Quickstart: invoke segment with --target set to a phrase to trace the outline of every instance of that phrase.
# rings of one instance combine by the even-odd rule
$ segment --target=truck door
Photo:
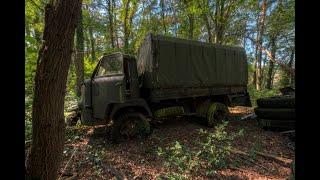
[[[100,119],[104,119],[106,109],[108,104],[113,103],[119,103],[125,100],[123,99],[124,91],[124,78],[123,67],[122,56],[118,55],[119,56],[106,57],[102,59],[100,63],[96,73],[92,81],[92,95],[93,117]]]

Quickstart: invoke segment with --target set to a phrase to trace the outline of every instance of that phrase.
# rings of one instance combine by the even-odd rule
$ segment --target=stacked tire
[[[261,98],[257,100],[257,104],[258,106],[255,110],[255,114],[257,115],[259,124],[264,128],[277,128],[294,129],[295,125],[295,97],[294,95],[290,95],[288,96],[277,96],[266,98]]]

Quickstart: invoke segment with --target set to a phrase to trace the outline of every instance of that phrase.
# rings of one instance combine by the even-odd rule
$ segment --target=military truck
[[[146,37],[140,48],[136,57],[126,54],[120,53],[116,53],[105,55],[101,58],[92,74],[91,78],[84,81],[81,91],[82,97],[79,105],[81,112],[81,122],[86,125],[98,125],[111,123],[112,130],[111,135],[113,140],[124,138],[139,136],[144,136],[150,133],[150,123],[154,118],[154,112],[160,109],[171,107],[183,107],[184,115],[190,115],[202,117],[206,120],[208,126],[212,126],[224,120],[228,113],[227,106],[233,106],[237,105],[246,106],[251,106],[249,95],[247,91],[248,74],[246,53],[243,48],[226,46],[157,35],[149,34]]]

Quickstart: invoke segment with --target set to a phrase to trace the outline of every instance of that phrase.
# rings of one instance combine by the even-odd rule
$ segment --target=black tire
[[[207,125],[210,127],[214,127],[215,125],[220,123],[224,121],[229,119],[229,111],[226,105],[225,105],[221,103],[213,102],[214,103],[210,103],[208,108],[207,117],[206,115]]]
[[[114,143],[117,143],[126,139],[140,137],[138,138],[143,138],[147,136],[151,133],[150,126],[150,124],[147,119],[142,113],[136,112],[126,112],[116,117],[113,123],[111,133],[111,138]],[[128,127],[124,127],[129,123],[130,125],[134,125],[135,130],[136,132],[132,134],[128,133],[123,134],[123,130],[127,128]]]
[[[267,108],[295,108],[295,97],[291,96],[287,97],[283,96],[274,96],[276,97],[262,98],[257,100],[257,103],[258,107]]]
[[[254,109],[255,113],[256,114],[258,118],[265,119],[283,120],[295,120],[295,109],[283,108],[261,108],[259,107]]]
[[[259,125],[260,126],[264,128],[266,130],[291,130],[295,128],[295,121],[291,120],[282,120],[266,119],[258,119]]]

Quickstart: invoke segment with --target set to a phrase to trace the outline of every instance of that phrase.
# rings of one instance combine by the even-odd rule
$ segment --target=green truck
[[[81,122],[86,125],[105,125],[111,122],[112,126],[111,136],[114,140],[127,137],[144,136],[150,133],[150,123],[154,118],[154,112],[160,109],[172,107],[183,107],[183,111],[184,115],[192,115],[202,117],[206,120],[208,125],[211,126],[224,120],[228,113],[227,106],[251,106],[249,95],[247,91],[248,75],[246,54],[243,48],[218,45],[158,35],[148,34],[145,39],[140,48],[137,56],[128,55],[119,52],[103,56],[99,61],[90,79],[85,80],[82,85],[82,96],[79,104],[79,108],[81,112]]]

